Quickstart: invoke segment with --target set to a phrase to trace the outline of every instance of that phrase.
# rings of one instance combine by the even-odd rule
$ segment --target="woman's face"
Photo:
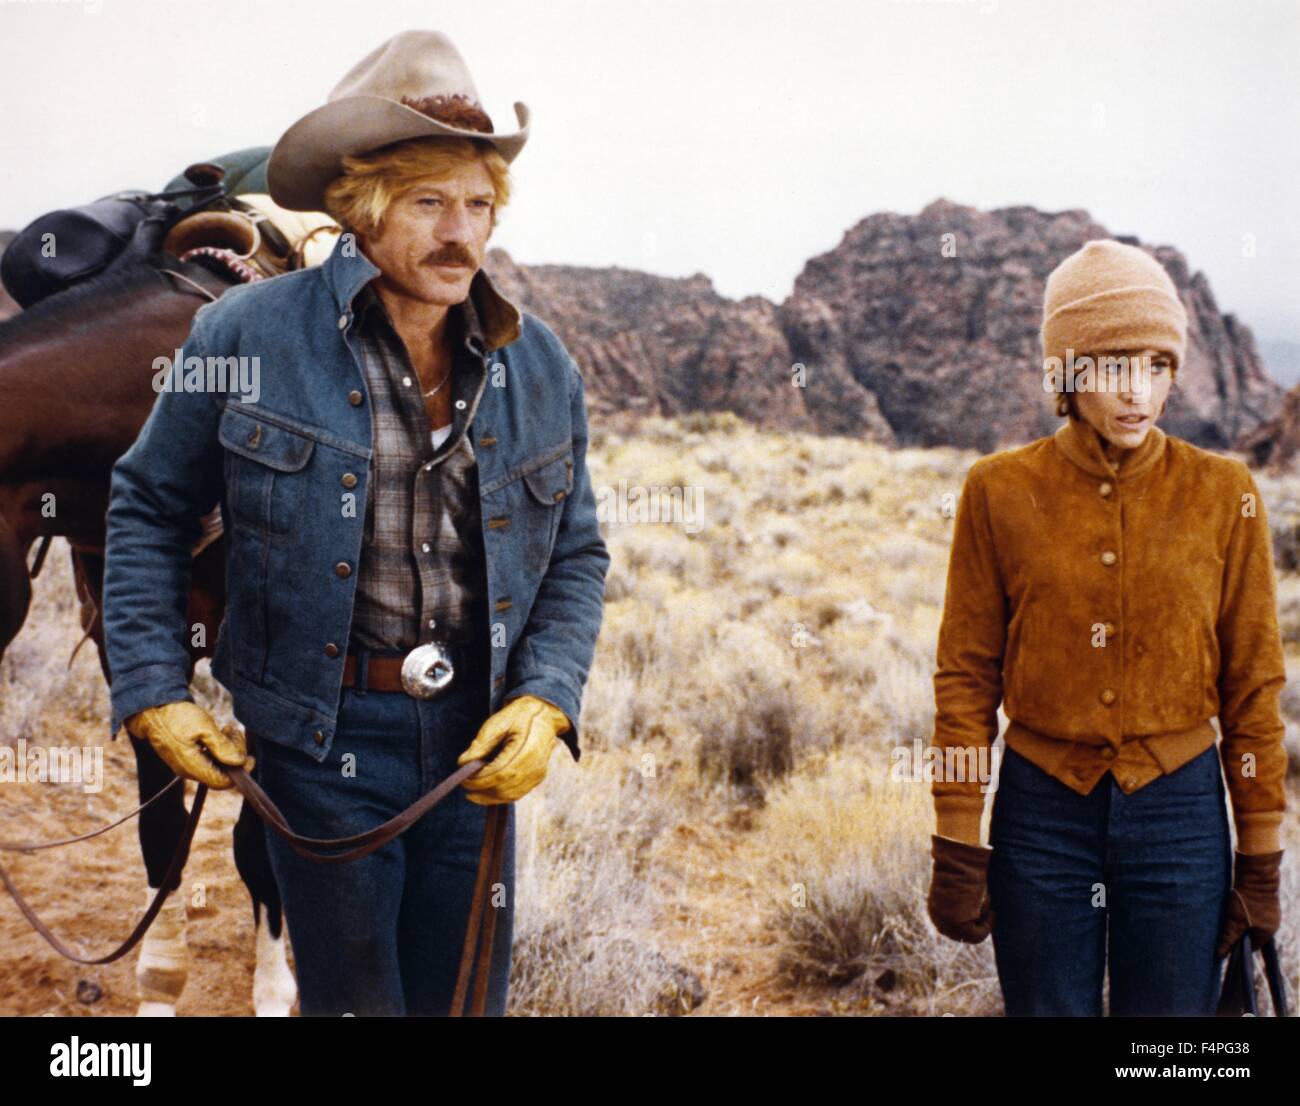
[[[1140,445],[1164,408],[1173,377],[1174,361],[1169,354],[1151,349],[1106,352],[1092,355],[1096,363],[1095,390],[1075,392],[1076,408],[1081,419],[1093,427],[1102,438],[1120,448],[1131,449]]]

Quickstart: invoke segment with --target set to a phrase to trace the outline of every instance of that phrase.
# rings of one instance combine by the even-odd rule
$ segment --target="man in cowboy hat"
[[[160,394],[140,437],[113,469],[103,617],[112,681],[112,732],[124,721],[179,773],[221,788],[230,782],[219,766],[246,764],[245,748],[189,699],[184,642],[188,549],[195,522],[220,501],[229,547],[229,595],[212,665],[255,745],[258,779],[296,832],[315,837],[349,836],[384,822],[471,759],[491,763],[400,837],[363,859],[338,865],[305,861],[273,834],[266,834],[295,953],[303,1014],[438,1014],[449,1008],[489,806],[516,801],[543,780],[551,752],[562,739],[577,759],[579,706],[599,630],[608,562],[586,464],[587,434],[583,378],[562,343],[543,322],[511,305],[480,268],[500,208],[509,196],[508,166],[527,140],[528,110],[517,102],[518,132],[497,135],[455,46],[440,32],[407,31],[382,44],[345,75],[324,105],[293,124],[273,150],[267,172],[270,197],[284,209],[329,212],[346,231],[324,264],[232,290],[197,312],[182,354],[188,367],[235,355],[259,358],[262,389],[257,403],[228,402],[224,393],[174,390]],[[497,911],[487,1011],[504,1013],[513,915],[514,818],[510,807],[502,879],[489,903]]]

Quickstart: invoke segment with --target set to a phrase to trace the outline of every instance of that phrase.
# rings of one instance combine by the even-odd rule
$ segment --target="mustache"
[[[449,246],[432,253],[425,258],[424,263],[429,265],[446,264],[457,264],[472,268],[475,264],[475,260],[469,250],[460,246]]]

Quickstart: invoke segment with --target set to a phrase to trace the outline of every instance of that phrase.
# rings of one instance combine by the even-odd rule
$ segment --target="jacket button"
[[[1109,566],[1115,564],[1117,560],[1117,556],[1113,551],[1107,550],[1100,555],[1100,559],[1103,564]]]
[[[345,313],[338,319],[338,327],[341,331],[346,328],[349,321],[349,317],[347,313]]]
[[[1115,702],[1116,696],[1115,692],[1108,688],[1101,691],[1099,698],[1102,703],[1109,706]]]
[[[560,501],[564,499],[566,494],[564,490],[559,490],[554,493],[553,498],[556,502]]]
[[[316,744],[323,745],[325,741],[325,735],[319,730],[314,732],[313,737]]]
[[[346,562],[338,562],[335,566],[336,575],[342,578],[350,577],[351,571],[351,566]]]
[[[1111,745],[1106,745],[1101,750],[1101,756],[1106,760],[1113,760],[1116,755],[1116,751]]]
[[[350,404],[354,406],[361,406],[364,397],[360,391],[355,389],[349,392],[348,397]]]
[[[352,473],[345,473],[341,479],[342,486],[346,488],[354,488],[358,482],[356,475]]]
[[[1108,497],[1111,495],[1113,488],[1111,483],[1107,482],[1104,482],[1099,485],[1099,493],[1104,497]]]
[[[324,652],[327,657],[334,658],[339,655],[339,648],[335,643],[331,642],[324,645]]]

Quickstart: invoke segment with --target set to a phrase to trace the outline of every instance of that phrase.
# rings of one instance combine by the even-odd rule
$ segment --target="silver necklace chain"
[[[452,370],[450,365],[442,380],[434,389],[423,393],[424,396],[431,397],[441,390],[441,389],[449,378]]]

